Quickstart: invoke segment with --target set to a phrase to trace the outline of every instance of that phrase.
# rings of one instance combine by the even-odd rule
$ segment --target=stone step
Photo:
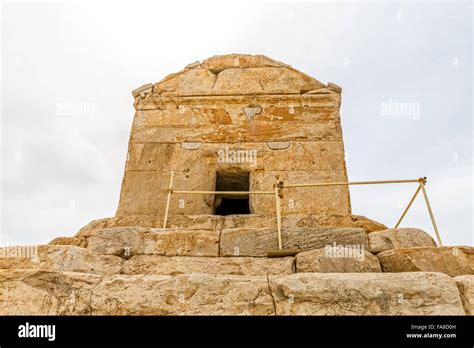
[[[0,269],[38,269],[50,271],[62,271],[79,272],[108,275],[121,273],[123,258],[111,255],[101,255],[80,247],[69,245],[64,246],[60,245],[38,245],[36,246],[24,246],[6,247],[0,248]]]
[[[277,226],[275,216],[271,215],[262,215],[248,214],[246,215],[230,215],[226,216],[212,215],[170,215],[168,220],[167,227],[174,229],[191,229],[218,230],[234,228],[268,228]],[[362,228],[368,232],[377,231],[387,229],[385,225],[369,219],[363,216],[351,214],[345,215],[306,215],[294,214],[282,217],[282,226],[290,228],[297,227],[339,227]],[[83,227],[76,235],[77,241],[89,237],[94,230],[107,228],[120,227],[137,227],[162,228],[163,224],[163,216],[131,215],[129,216],[120,216],[95,220]],[[71,237],[61,237],[54,240],[54,243],[67,242],[59,238],[73,238]]]
[[[469,274],[474,274],[474,247],[462,246],[455,247],[448,246],[444,247],[420,247],[396,249],[389,250],[378,253],[377,256],[384,272],[440,272],[445,273],[451,276],[455,276]]]
[[[51,272],[39,270],[0,270],[0,315],[234,315],[464,315],[465,311],[455,281],[447,275],[439,273],[306,273],[275,276],[252,276],[196,274],[166,275],[125,275],[101,276],[93,274],[73,272]]]
[[[117,227],[93,230],[88,238],[87,248],[95,253],[109,255],[116,255],[124,257],[130,257],[136,255],[192,256],[240,256],[265,257],[269,251],[278,249],[278,241],[276,228],[254,229],[228,229],[221,232],[212,230],[159,229],[136,227]],[[345,228],[321,227],[319,228],[282,228],[283,248],[297,249],[302,251],[323,247],[334,242],[343,245],[355,245],[367,249],[367,233],[361,228]]]
[[[143,255],[136,255],[128,259],[113,255],[101,255],[84,248],[73,246],[47,245],[38,246],[27,246],[35,253],[29,257],[19,257],[16,253],[8,256],[7,249],[0,249],[0,254],[6,257],[0,257],[0,269],[35,269],[49,271],[63,271],[89,273],[106,275],[121,274],[154,274],[169,275],[199,273],[244,275],[291,274],[295,272],[294,257],[278,258],[226,257],[199,257],[177,256]]]
[[[269,276],[270,284],[275,302],[277,315],[463,315],[464,311],[458,290],[453,279],[446,275],[439,273],[298,273],[287,276]]]
[[[358,246],[366,249],[368,245],[367,234],[363,229],[358,228],[319,227],[321,228],[282,228],[282,243],[284,249],[294,249],[303,251],[325,247],[332,244]],[[222,231],[220,242],[220,256],[242,256],[265,257],[269,251],[278,250],[278,240],[276,228],[255,229],[244,228],[240,229],[228,229]]]
[[[172,257],[152,255],[137,255],[124,262],[122,272],[124,274],[152,274],[171,275],[196,273],[217,274],[240,275],[265,275],[270,274],[274,275],[291,274],[295,272],[294,257],[276,258],[271,259],[265,258],[239,257],[192,257],[180,256]]]
[[[338,273],[369,272],[382,272],[380,264],[376,256],[369,252],[361,248],[351,248],[334,245],[319,249],[316,249],[299,253],[296,256],[296,271],[300,273],[307,272]]]
[[[155,255],[178,256],[219,256],[219,231],[209,230],[161,229],[137,227],[117,227],[113,228],[105,228],[92,231],[88,239],[87,249],[99,254],[114,255],[126,257],[130,257],[134,255]]]
[[[423,230],[415,228],[398,228],[396,229],[389,229],[373,232],[368,235],[369,241],[369,247],[371,252],[376,253],[392,249],[416,247],[426,246],[431,247],[436,247],[437,245],[433,238]]]

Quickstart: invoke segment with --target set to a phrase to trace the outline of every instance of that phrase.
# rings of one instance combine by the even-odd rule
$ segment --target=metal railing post
[[[408,211],[418,194],[421,189],[421,184],[420,184],[409,202],[406,208],[403,212],[401,216],[396,224],[394,228],[398,228],[398,227]]]
[[[424,185],[426,182],[426,178],[423,178],[423,180],[420,180],[420,184],[426,204],[430,217],[434,230],[435,231],[439,246],[443,246],[441,238],[438,229],[430,203]]]
[[[277,223],[278,243],[278,247],[280,251],[282,248],[281,224],[281,205],[280,201],[279,188],[278,184],[274,184],[275,195],[275,199],[276,215]]]
[[[173,190],[172,191],[173,185],[174,175],[174,171],[171,171],[170,181],[169,184],[168,193],[165,211],[163,225],[163,229],[166,229],[167,221],[169,210],[170,203],[171,197]]]

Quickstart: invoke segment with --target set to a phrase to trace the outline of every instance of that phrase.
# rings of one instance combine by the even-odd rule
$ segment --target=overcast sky
[[[334,82],[343,87],[341,115],[347,160],[349,180],[406,179],[428,176],[427,189],[444,243],[448,245],[473,245],[472,182],[472,4],[468,2],[381,3],[367,2],[272,3],[218,2],[211,3],[170,1],[110,3],[94,1],[87,3],[3,3],[1,9],[1,99],[1,244],[42,244],[58,236],[71,236],[91,220],[113,216],[117,207],[130,129],[134,113],[131,90],[149,82],[157,82],[170,73],[180,71],[186,64],[218,54],[237,53],[263,54],[291,65],[325,83]],[[350,187],[353,212],[393,226],[416,188],[416,184]],[[404,226],[419,227],[434,235],[421,194],[405,219]],[[396,107],[411,107],[399,114]]]

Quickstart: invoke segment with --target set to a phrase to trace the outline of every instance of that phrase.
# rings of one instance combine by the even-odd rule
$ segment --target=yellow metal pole
[[[306,187],[329,186],[335,186],[356,185],[379,184],[405,183],[419,182],[419,179],[410,179],[408,180],[397,180],[375,181],[371,181],[349,182],[341,182],[325,183],[303,184],[285,184],[284,188],[285,187],[287,188],[294,187]]]
[[[282,249],[282,245],[281,226],[281,208],[280,203],[279,188],[277,184],[275,184],[275,201],[276,211],[277,225],[278,241],[278,245],[280,251]]]
[[[166,228],[168,215],[170,203],[172,192],[173,183],[174,177],[174,171],[171,171],[170,181],[169,184],[168,193],[165,211],[163,225],[163,229],[165,229]]]
[[[443,246],[441,239],[434,216],[426,191],[424,186],[425,180],[420,180],[420,184],[423,194],[427,207],[430,217],[433,227],[435,231],[439,246]]]
[[[419,185],[417,189],[409,202],[409,203],[399,219],[394,228],[398,228],[398,227],[408,211],[418,194],[421,189],[421,185]]]
[[[272,191],[190,191],[174,190],[173,193],[182,194],[216,194],[235,195],[239,195],[258,194],[272,194],[273,196],[274,192]]]

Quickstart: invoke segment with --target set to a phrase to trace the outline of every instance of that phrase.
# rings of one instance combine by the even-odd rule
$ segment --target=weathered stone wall
[[[216,171],[248,171],[251,190],[272,190],[277,176],[286,183],[347,181],[340,117],[340,88],[330,83],[326,85],[286,65],[263,56],[229,55],[214,57],[200,63],[196,63],[154,85],[147,84],[134,92],[136,112],[132,128],[123,184],[117,216],[134,215],[163,215],[171,170],[175,171],[174,189],[179,190],[215,190]],[[282,214],[350,214],[349,193],[347,187],[318,188],[286,190],[282,203]],[[213,214],[213,197],[209,195],[175,195],[171,199],[170,215]],[[250,197],[250,210],[253,214],[274,215],[274,196],[255,195]],[[232,156],[223,156],[219,161],[219,151],[225,152],[231,150],[244,150],[236,163],[232,163]],[[249,157],[249,151],[256,151],[256,158]]]

